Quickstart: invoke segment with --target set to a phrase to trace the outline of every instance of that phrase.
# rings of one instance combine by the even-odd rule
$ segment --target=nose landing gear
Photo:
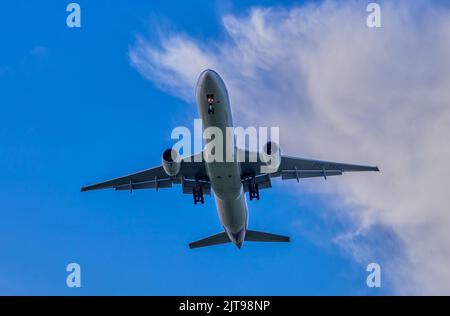
[[[214,94],[207,94],[206,97],[208,105],[208,114],[214,114]]]

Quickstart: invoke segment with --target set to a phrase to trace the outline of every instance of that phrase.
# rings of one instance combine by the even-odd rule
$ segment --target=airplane
[[[280,147],[275,141],[269,141],[262,147],[266,154],[275,157],[279,162],[275,170],[262,172],[262,165],[267,162],[259,158],[255,161],[208,161],[195,156],[204,154],[199,153],[182,160],[174,149],[168,149],[163,152],[161,158],[162,164],[156,167],[93,185],[82,187],[81,192],[86,191],[111,188],[120,191],[130,191],[144,189],[157,189],[170,188],[174,184],[181,184],[183,194],[192,194],[195,204],[204,203],[204,195],[214,194],[219,218],[224,230],[219,233],[188,244],[190,248],[197,248],[228,243],[232,243],[240,249],[244,241],[253,242],[290,242],[290,237],[252,230],[248,230],[248,209],[246,195],[248,191],[250,200],[260,200],[260,190],[272,187],[271,179],[280,177],[284,180],[294,179],[298,182],[304,178],[336,176],[348,172],[371,171],[379,171],[378,167],[331,162],[307,159],[281,155]],[[207,69],[200,74],[196,89],[196,100],[198,111],[203,122],[203,129],[213,126],[220,128],[223,132],[228,127],[233,127],[233,123],[228,92],[224,82],[218,73],[213,70]],[[225,148],[236,151],[236,145],[232,144],[233,148]],[[244,150],[247,156],[251,153],[242,148],[238,150]]]

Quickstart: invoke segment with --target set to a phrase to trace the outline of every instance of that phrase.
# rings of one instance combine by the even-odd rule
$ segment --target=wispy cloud
[[[287,8],[252,7],[246,15],[225,15],[222,20],[226,36],[214,42],[192,39],[182,34],[163,36],[158,44],[139,38],[129,52],[131,62],[142,75],[170,93],[192,101],[196,77],[204,68],[213,68],[222,74],[229,88],[235,117],[240,124],[281,125],[282,149],[289,154],[380,165],[382,174],[353,175],[331,182],[326,186],[313,186],[311,190],[339,193],[340,199],[332,199],[340,217],[351,223],[344,232],[334,236],[334,242],[361,263],[374,255],[383,254],[388,261],[389,275],[398,293],[450,293],[450,195],[448,191],[450,184],[450,88],[450,10],[434,2],[422,1],[382,2],[382,29],[369,29],[366,25],[365,1],[327,2]],[[381,228],[389,233],[381,241],[367,245],[367,236],[378,236]],[[400,241],[402,252],[382,245],[391,239]]]

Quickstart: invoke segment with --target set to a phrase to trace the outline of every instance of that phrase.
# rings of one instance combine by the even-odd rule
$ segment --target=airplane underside
[[[258,160],[230,161],[207,160],[208,150],[187,157],[181,158],[178,151],[170,148],[162,152],[161,165],[117,178],[80,188],[82,192],[87,191],[110,188],[120,191],[131,191],[145,189],[160,189],[171,188],[173,184],[181,185],[183,194],[192,194],[195,204],[204,203],[204,194],[209,195],[214,192],[219,218],[224,231],[215,235],[207,237],[189,244],[190,249],[229,243],[233,243],[240,249],[244,241],[255,242],[290,242],[290,237],[261,232],[248,230],[248,212],[246,192],[251,200],[260,200],[260,190],[272,188],[272,179],[277,178],[284,180],[297,180],[318,177],[326,179],[331,176],[339,176],[346,172],[379,171],[378,167],[325,161],[282,155],[280,147],[276,141],[268,140],[258,154],[226,142],[222,144],[224,153],[244,153],[245,158],[255,154]],[[202,120],[204,132],[209,127],[219,129],[225,136],[227,128],[233,127],[232,113],[227,90],[225,84],[219,75],[214,70],[206,70],[201,73],[197,84],[196,98],[199,114]],[[268,161],[278,163],[271,165]]]

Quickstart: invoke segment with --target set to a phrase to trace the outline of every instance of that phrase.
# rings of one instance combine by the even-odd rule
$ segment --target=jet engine
[[[181,165],[181,159],[178,153],[178,152],[173,149],[168,149],[163,152],[162,157],[162,165],[164,170],[168,176],[175,176],[179,173]]]
[[[276,142],[272,141],[268,141],[263,147],[263,148],[261,155],[260,154],[261,161],[265,164],[261,166],[261,172],[264,173],[274,173],[278,171],[281,161],[281,151],[279,146]]]

